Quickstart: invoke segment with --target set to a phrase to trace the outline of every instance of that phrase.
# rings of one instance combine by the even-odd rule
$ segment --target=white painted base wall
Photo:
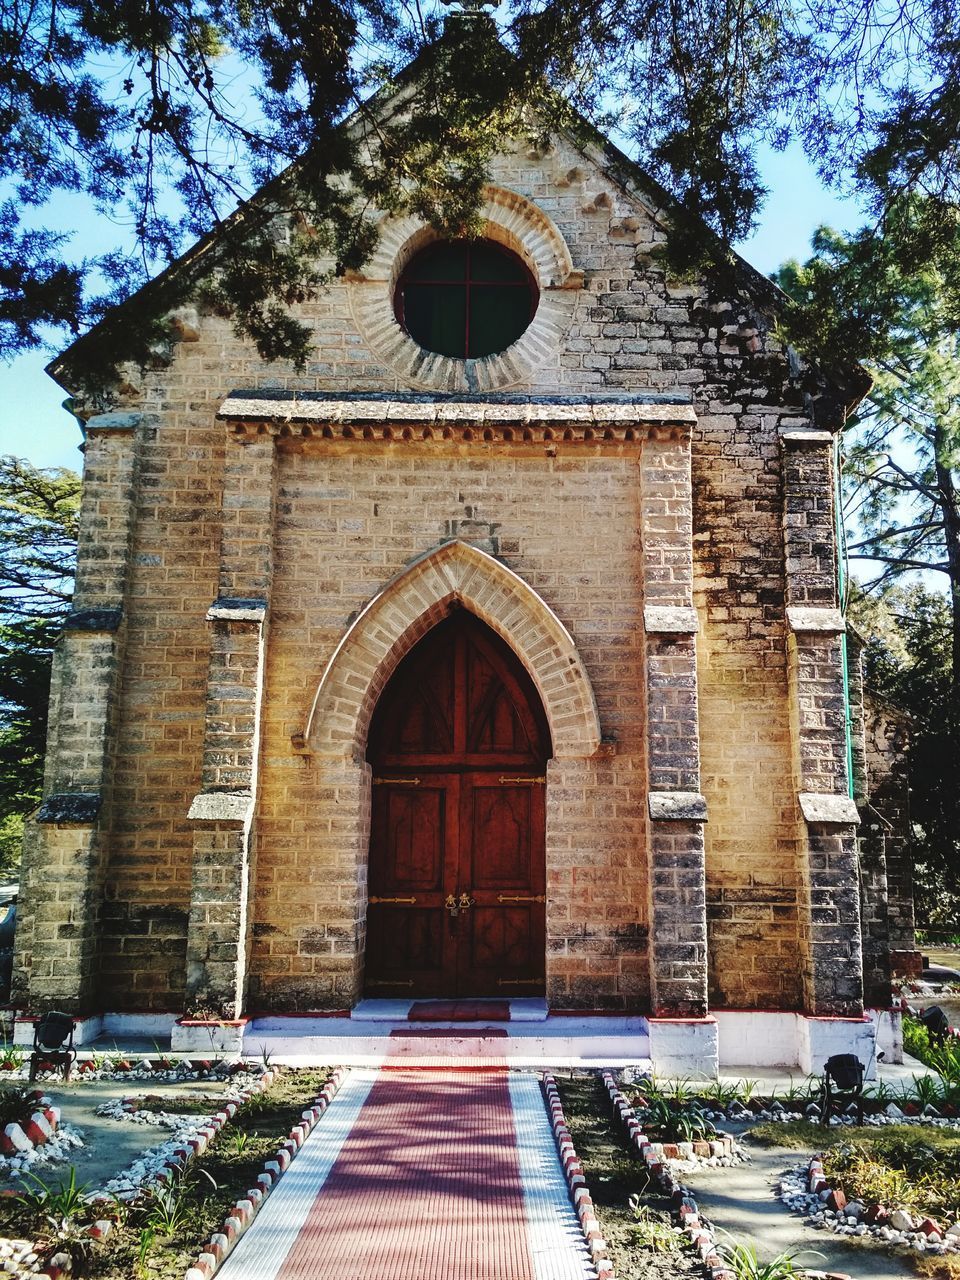
[[[884,1055],[883,1062],[887,1064],[904,1064],[904,1054],[902,1015],[900,1009],[867,1009],[867,1013],[876,1028],[878,1051],[882,1051]]]
[[[176,1015],[172,1013],[137,1014],[131,1013],[104,1013],[103,1018],[103,1034],[119,1037],[147,1037],[157,1039],[163,1049],[162,1042],[169,1036],[176,1021]]]
[[[103,1029],[103,1017],[99,1015],[93,1015],[89,1017],[76,1019],[74,1026],[74,1046],[78,1047],[88,1044],[99,1036]],[[14,1025],[14,1045],[32,1048],[34,1040],[35,1019],[31,1018],[16,1018]]]
[[[739,1011],[715,1011],[719,1033],[719,1070],[767,1067],[794,1068],[805,1075],[820,1075],[828,1057],[852,1052],[865,1065],[865,1080],[876,1079],[876,1021],[866,1014],[862,1019],[815,1017],[793,1012]],[[898,1061],[888,1054],[887,1061]]]
[[[650,1056],[655,1074],[660,1076],[716,1079],[718,1072],[718,1027],[714,1016],[701,1019],[647,1019]]]
[[[202,1055],[222,1052],[238,1054],[242,1052],[245,1025],[226,1025],[216,1024],[192,1026],[174,1022],[170,1034],[170,1051]]]

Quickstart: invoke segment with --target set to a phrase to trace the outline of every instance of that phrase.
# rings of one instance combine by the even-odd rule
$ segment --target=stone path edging
[[[870,1236],[893,1245],[903,1244],[920,1252],[953,1253],[960,1251],[960,1222],[945,1229],[934,1218],[927,1217],[918,1222],[902,1208],[889,1209],[879,1204],[865,1206],[855,1202],[848,1203],[842,1188],[829,1186],[826,1182],[821,1155],[814,1155],[807,1164],[796,1169],[792,1181],[806,1184],[806,1192],[797,1189],[786,1176],[780,1183],[779,1196],[789,1209],[806,1214],[812,1218],[823,1215],[824,1226],[829,1224],[826,1214],[830,1214],[830,1221],[836,1223],[846,1218],[841,1228],[850,1227],[853,1233]]]
[[[33,1112],[29,1118],[23,1125],[13,1122],[7,1125],[0,1134],[0,1154],[8,1156],[18,1156],[39,1146],[44,1145],[52,1138],[60,1123],[60,1110],[50,1104],[47,1098],[48,1105]],[[36,1092],[34,1100],[38,1107],[43,1100],[42,1094]]]
[[[201,1154],[246,1101],[267,1089],[279,1075],[279,1069],[267,1068],[254,1083],[224,1104],[198,1136],[177,1150],[174,1159],[168,1160],[156,1178],[156,1182],[169,1182],[197,1155]],[[215,1251],[202,1253],[195,1266],[186,1272],[185,1280],[208,1280],[220,1264],[232,1245],[256,1214],[262,1200],[276,1179],[269,1172],[273,1166],[287,1168],[291,1157],[285,1149],[293,1138],[292,1134],[278,1152],[277,1161],[267,1161],[264,1172],[257,1180],[257,1188],[248,1192],[248,1200],[237,1202],[235,1213],[245,1204],[250,1203],[245,1221],[241,1210],[239,1220],[242,1224],[231,1239],[227,1228],[233,1219],[228,1215],[223,1233],[215,1233],[210,1245],[222,1236],[231,1243],[218,1259]],[[55,1254],[44,1271],[37,1274],[37,1280],[59,1280],[69,1273],[71,1262],[68,1256]],[[322,1106],[317,1103],[294,1130],[302,1128],[307,1115],[317,1111],[310,1129],[328,1104],[345,1074],[342,1068],[336,1068],[330,1082],[336,1077],[336,1086]],[[94,1223],[85,1233],[93,1239],[103,1240],[111,1233],[113,1222],[105,1218]],[[217,1264],[205,1271],[203,1259],[213,1257]],[[57,1263],[58,1256],[64,1256],[63,1266]],[[329,1081],[321,1096],[331,1087]],[[266,1179],[266,1191],[261,1189]]]
[[[558,1153],[573,1204],[599,1280],[614,1280],[614,1270],[586,1182],[582,1165],[577,1155],[570,1132],[566,1124],[564,1112],[554,1077],[546,1073],[543,1077],[543,1089]]]
[[[247,1195],[239,1200],[225,1219],[220,1232],[215,1232],[199,1255],[194,1265],[185,1272],[184,1280],[209,1280],[215,1274],[241,1237],[255,1219],[267,1197],[288,1168],[305,1141],[334,1098],[347,1072],[346,1068],[339,1067],[334,1069],[327,1083],[312,1106],[303,1111],[300,1123],[294,1126],[288,1138],[281,1143],[274,1158],[265,1162],[263,1172],[257,1177],[255,1186],[247,1191]],[[278,1072],[268,1071],[261,1079],[271,1083]],[[264,1086],[250,1089],[248,1097],[263,1090]],[[230,1119],[238,1108],[234,1106]],[[249,1100],[241,1094],[242,1101]]]
[[[633,1108],[627,1100],[611,1072],[604,1072],[602,1078],[614,1111],[627,1131],[628,1139],[643,1161],[652,1180],[671,1201],[679,1223],[697,1249],[708,1275],[714,1280],[735,1280],[734,1272],[723,1263],[712,1226],[701,1218],[697,1202],[691,1193],[676,1180],[663,1153],[663,1144],[654,1144],[643,1134],[642,1127]],[[720,1141],[724,1147],[729,1140],[728,1155],[733,1147],[733,1139],[726,1138]]]

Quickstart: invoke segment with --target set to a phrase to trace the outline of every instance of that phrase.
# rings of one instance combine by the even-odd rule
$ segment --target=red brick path
[[[494,1067],[465,1075],[440,1071],[391,1071],[378,1077],[276,1280],[533,1280],[507,1073]]]

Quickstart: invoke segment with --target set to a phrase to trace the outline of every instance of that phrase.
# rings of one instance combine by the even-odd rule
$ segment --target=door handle
[[[457,904],[458,909],[462,911],[466,911],[475,904],[475,899],[467,892],[462,892],[459,897]]]
[[[448,912],[451,918],[457,917],[460,908],[457,900],[453,894],[448,894],[443,906]]]

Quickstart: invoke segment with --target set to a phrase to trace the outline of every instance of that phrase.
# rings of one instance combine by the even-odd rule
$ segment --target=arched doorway
[[[545,713],[533,683],[514,653],[482,622],[466,609],[458,609],[432,629],[401,662],[380,698],[371,723],[367,755],[374,773],[368,889],[369,896],[365,983],[368,994],[383,996],[469,997],[543,994],[545,978],[545,764],[551,753]]]

